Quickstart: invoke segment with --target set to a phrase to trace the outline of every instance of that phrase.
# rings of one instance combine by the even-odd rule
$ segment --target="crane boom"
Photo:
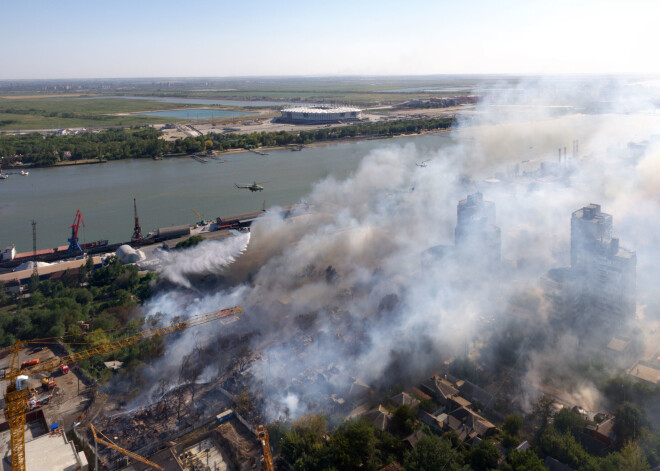
[[[0,381],[8,381],[5,397],[6,408],[5,413],[10,429],[12,456],[12,471],[25,471],[24,435],[25,421],[25,402],[29,395],[27,386],[19,388],[17,377],[28,373],[35,374],[45,372],[49,372],[58,367],[61,362],[65,364],[112,352],[136,343],[144,339],[159,337],[213,321],[230,317],[243,312],[239,306],[204,314],[193,316],[186,320],[173,323],[168,326],[148,329],[126,338],[95,346],[87,350],[77,352],[62,358],[56,358],[50,359],[28,368],[20,369],[19,356],[20,349],[29,342],[25,341],[18,341],[11,348],[11,355],[10,366],[0,370]]]
[[[257,439],[261,442],[263,449],[263,459],[266,471],[274,471],[274,467],[270,448],[268,431],[264,425],[257,425]]]
[[[96,430],[91,423],[90,426],[94,439],[98,443],[103,444],[124,454],[132,458],[150,466],[159,470],[164,471],[162,467],[157,464],[152,462],[141,456],[129,451],[122,448],[108,440],[108,441],[98,438]]]

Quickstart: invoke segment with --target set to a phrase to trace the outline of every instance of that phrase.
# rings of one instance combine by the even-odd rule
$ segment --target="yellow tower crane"
[[[257,437],[262,445],[263,449],[263,455],[264,469],[267,471],[274,471],[274,467],[270,448],[268,431],[264,425],[258,425],[256,431],[257,429]]]
[[[141,456],[124,449],[120,447],[111,441],[108,437],[104,435],[99,431],[98,433],[102,435],[105,439],[100,439],[97,435],[97,431],[91,423],[90,427],[96,443],[103,444],[124,454],[132,458],[150,466],[159,470],[164,471],[162,467],[157,464],[152,462]]]
[[[0,380],[7,382],[5,401],[6,406],[5,415],[9,424],[11,443],[11,459],[13,471],[25,471],[25,448],[24,435],[26,404],[29,394],[27,374],[50,373],[61,364],[67,364],[116,351],[145,339],[159,337],[213,321],[224,319],[243,312],[239,306],[194,316],[186,320],[174,323],[164,327],[154,327],[125,338],[93,347],[87,350],[77,352],[62,358],[56,357],[39,363],[33,366],[21,369],[19,361],[19,351],[31,341],[19,341],[11,347],[11,359],[8,367],[0,369]]]

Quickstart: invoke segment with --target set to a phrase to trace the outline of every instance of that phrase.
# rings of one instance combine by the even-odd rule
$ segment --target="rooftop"
[[[643,361],[639,361],[628,370],[628,374],[637,378],[648,382],[654,384],[660,384],[660,369],[647,363]]]
[[[47,434],[25,443],[26,471],[41,471],[45,470],[56,471],[73,471],[77,469],[86,469],[87,461],[84,453],[77,453],[75,446],[72,442],[68,442],[63,434]]]
[[[361,109],[353,107],[340,106],[336,107],[326,106],[308,107],[304,107],[291,107],[283,109],[282,112],[314,113],[315,114],[340,113],[361,112]]]

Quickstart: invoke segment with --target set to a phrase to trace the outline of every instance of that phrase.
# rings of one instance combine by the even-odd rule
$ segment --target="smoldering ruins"
[[[318,182],[304,202],[286,212],[272,208],[252,225],[248,246],[228,248],[204,242],[195,250],[200,262],[172,275],[142,311],[157,323],[240,304],[244,311],[236,322],[182,332],[166,342],[163,356],[145,370],[142,391],[121,406],[131,412],[169,408],[173,418],[178,407],[190,412],[189,423],[229,397],[241,402],[245,416],[254,423],[298,417],[308,412],[347,415],[366,391],[384,396],[398,386],[418,384],[436,372],[468,379],[490,393],[488,406],[502,413],[527,407],[542,393],[596,412],[607,407],[589,378],[579,373],[575,366],[597,356],[612,356],[612,362],[627,368],[628,353],[642,360],[651,353],[645,324],[657,321],[658,293],[652,288],[660,258],[657,169],[660,164],[659,116],[647,113],[654,103],[647,90],[628,83],[543,82],[523,81],[518,87],[486,97],[475,111],[462,115],[449,140],[433,151],[391,141],[364,157],[357,171],[344,180],[328,178]],[[210,261],[231,254],[231,262],[208,278]],[[625,354],[612,347],[615,338],[631,346]],[[185,384],[194,385],[179,399],[176,392]],[[203,266],[203,283],[196,275],[194,266]],[[426,168],[414,163],[428,159]]]

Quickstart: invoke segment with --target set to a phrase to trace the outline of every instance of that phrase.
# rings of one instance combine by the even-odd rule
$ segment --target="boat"
[[[0,179],[8,179],[9,177],[9,175],[7,174],[0,173]]]
[[[24,170],[21,170],[20,173],[21,176],[28,176],[29,174],[29,172]]]

